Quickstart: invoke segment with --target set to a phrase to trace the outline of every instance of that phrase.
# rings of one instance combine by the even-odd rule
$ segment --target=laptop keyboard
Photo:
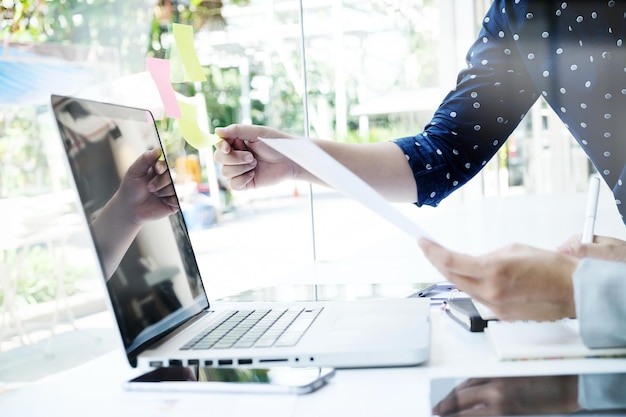
[[[323,308],[299,308],[293,309],[240,310],[228,312],[220,319],[216,320],[207,328],[201,332],[180,349],[184,350],[219,349],[261,347],[283,347],[294,346],[318,316]]]

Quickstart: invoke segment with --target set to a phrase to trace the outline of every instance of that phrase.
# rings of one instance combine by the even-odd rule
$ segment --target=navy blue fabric
[[[476,175],[501,146],[538,98],[543,96],[587,154],[598,171],[613,191],[623,220],[626,213],[626,197],[623,183],[626,179],[626,48],[623,44],[626,26],[626,1],[547,1],[495,0],[483,21],[482,29],[467,55],[468,66],[459,73],[456,88],[447,95],[423,132],[414,136],[393,140],[402,148],[413,171],[418,188],[418,205],[437,205],[440,201]]]

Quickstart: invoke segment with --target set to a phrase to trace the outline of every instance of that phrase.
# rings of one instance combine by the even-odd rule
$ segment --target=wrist
[[[129,198],[122,195],[119,189],[118,189],[107,203],[105,206],[109,217],[117,223],[121,228],[128,229],[136,229],[140,227],[142,223],[138,217],[133,205],[128,203]]]

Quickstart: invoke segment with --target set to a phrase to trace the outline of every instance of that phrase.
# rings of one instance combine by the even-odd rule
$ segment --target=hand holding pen
[[[585,218],[584,226],[582,235],[575,235],[571,237],[560,246],[557,250],[562,253],[579,258],[590,258],[601,259],[611,261],[626,262],[626,242],[616,238],[601,236],[594,236],[595,223],[596,221],[600,187],[600,177],[594,174],[590,181]]]
[[[626,262],[626,242],[620,239],[604,236],[595,236],[593,243],[583,243],[579,234],[571,237],[560,246],[557,250],[562,253],[579,258],[588,258],[601,259],[609,261]]]

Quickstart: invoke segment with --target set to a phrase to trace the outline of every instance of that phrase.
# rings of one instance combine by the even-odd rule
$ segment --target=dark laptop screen
[[[148,205],[147,198],[157,198],[143,189],[131,188],[143,184],[130,167],[136,167],[145,151],[161,147],[154,120],[150,111],[67,97],[52,96],[52,106],[78,192],[94,242],[118,325],[129,360],[133,363],[135,356],[147,342],[167,333],[208,306],[194,254],[181,211],[162,215],[153,211],[142,213],[142,221],[138,223],[134,208],[141,204]],[[160,177],[173,184],[169,170]],[[146,200],[127,202],[132,199],[138,200],[145,193]],[[174,205],[179,201],[173,197]]]

